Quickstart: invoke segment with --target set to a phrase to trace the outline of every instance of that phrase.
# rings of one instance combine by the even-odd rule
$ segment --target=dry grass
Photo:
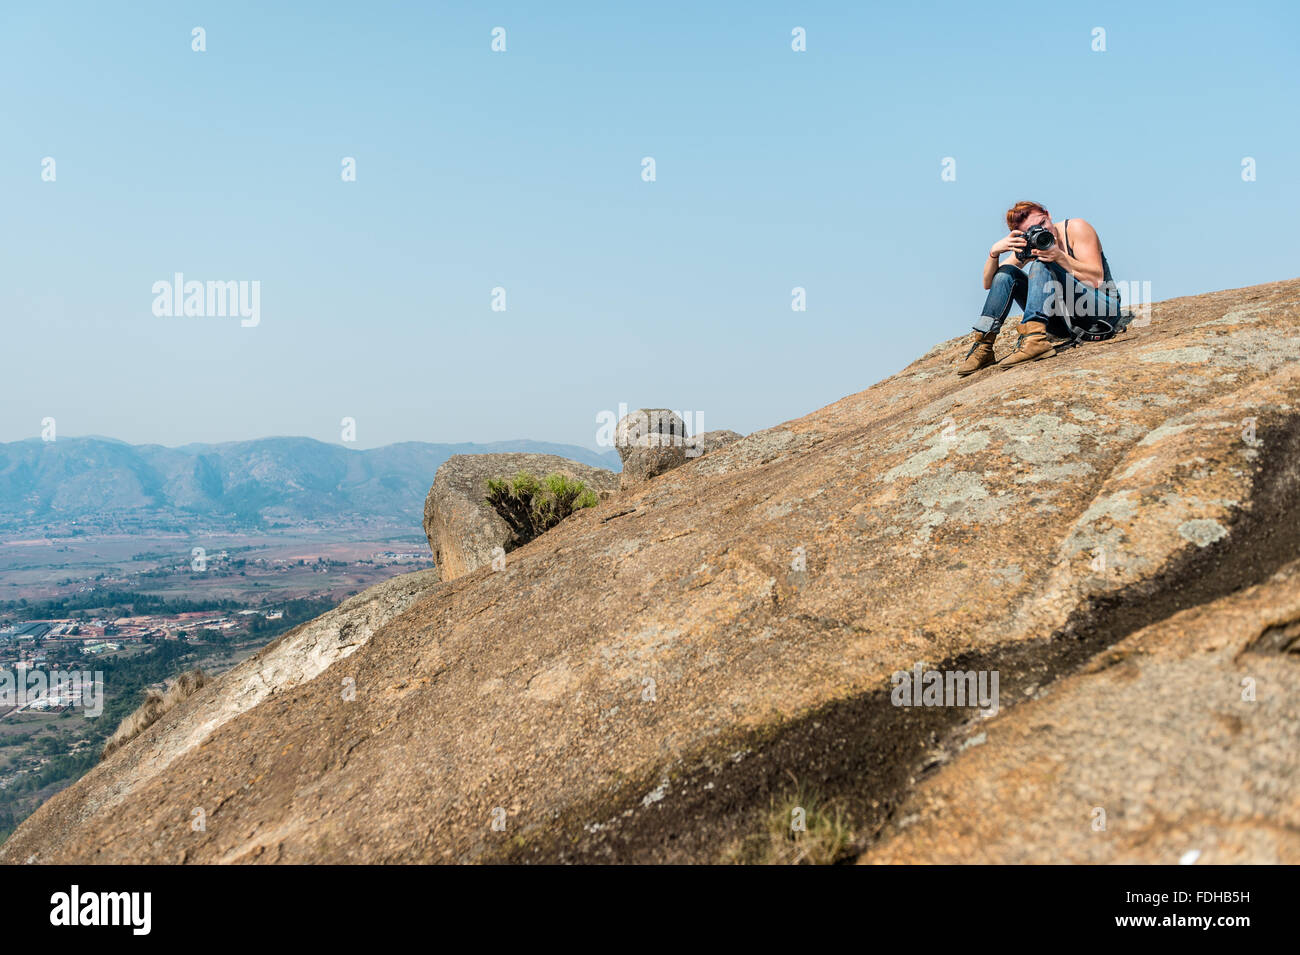
[[[797,783],[794,791],[781,799],[773,798],[763,818],[761,829],[734,846],[727,854],[728,861],[744,864],[786,865],[829,865],[842,861],[851,847],[854,835],[846,813],[836,802],[823,800],[816,791]]]
[[[127,717],[118,727],[107,741],[101,754],[101,760],[138,735],[182,701],[193,695],[208,682],[202,670],[197,668],[181,674],[163,693],[153,688],[147,690],[144,703]]]

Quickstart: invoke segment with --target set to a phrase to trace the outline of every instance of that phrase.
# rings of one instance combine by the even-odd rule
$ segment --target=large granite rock
[[[943,343],[890,379],[798,420],[746,437],[571,518],[513,555],[506,572],[467,576],[426,590],[316,677],[302,670],[248,709],[234,705],[250,674],[226,673],[42,807],[0,849],[0,862],[703,860],[739,859],[773,830],[772,808],[802,789],[841,809],[854,835],[840,855],[873,860],[1096,861],[1297,861],[1297,661],[1284,648],[1300,607],[1293,562],[1300,551],[1300,280],[1156,303],[1149,324],[1044,361],[956,378],[965,336]],[[1000,673],[1000,707],[987,719],[962,706],[895,706],[894,675],[916,666]],[[206,832],[190,829],[193,807],[207,807]],[[1106,810],[1106,830],[1092,830],[1094,808]]]
[[[684,447],[687,440],[686,428],[682,419],[677,413],[667,409],[640,409],[623,416],[616,425],[615,446],[624,465],[634,450],[648,448]]]
[[[669,471],[684,464],[688,460],[686,447],[682,445],[669,445],[663,446],[630,448],[623,456],[623,467],[618,478],[621,491],[631,489],[649,479]]]
[[[734,431],[718,430],[687,437],[684,422],[678,414],[667,409],[641,409],[625,416],[617,423],[615,444],[623,464],[620,480],[620,489],[627,490],[696,458],[731,444],[743,437]]]
[[[512,478],[521,471],[529,471],[539,479],[555,472],[583,481],[598,494],[612,492],[618,485],[618,475],[613,472],[579,463],[559,456],[529,453],[502,453],[477,455],[454,455],[439,467],[425,501],[423,525],[441,580],[452,580],[491,562],[497,547],[508,553],[521,544],[508,525],[485,500],[488,479]]]

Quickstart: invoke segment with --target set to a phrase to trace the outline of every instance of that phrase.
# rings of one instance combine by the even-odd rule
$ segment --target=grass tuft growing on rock
[[[843,861],[852,854],[853,832],[843,807],[836,802],[824,800],[816,791],[798,784],[793,792],[780,799],[774,797],[763,815],[761,829],[735,844],[726,854],[727,861],[739,864],[784,865],[830,865]]]
[[[577,510],[597,505],[598,495],[583,482],[558,473],[551,474],[540,480],[527,471],[521,471],[512,479],[488,479],[486,500],[511,528],[514,537],[511,548],[521,546],[558,524]]]
[[[123,721],[106,742],[101,754],[101,759],[106,757],[118,748],[137,736],[182,701],[193,695],[208,682],[202,670],[197,668],[181,674],[172,685],[162,692],[152,688],[147,690],[144,703],[127,717]]]

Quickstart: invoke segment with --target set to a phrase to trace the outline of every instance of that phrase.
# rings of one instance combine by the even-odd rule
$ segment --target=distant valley
[[[619,454],[532,440],[447,444],[408,442],[365,451],[296,436],[171,448],[96,437],[62,437],[49,442],[36,439],[0,444],[0,673],[93,669],[102,674],[106,703],[102,719],[67,719],[78,704],[56,694],[21,705],[0,696],[0,840],[37,805],[94,766],[107,736],[140,702],[145,688],[160,690],[181,671],[198,667],[211,678],[222,673],[284,632],[393,577],[429,568],[433,559],[422,528],[423,503],[439,466],[454,455],[508,452],[550,453],[617,472]]]
[[[145,687],[161,688],[183,670],[197,667],[214,677],[297,625],[390,578],[433,566],[421,524],[424,501],[438,467],[452,455],[512,451],[552,453],[615,471],[621,467],[617,453],[600,454],[580,447],[525,440],[475,444],[403,443],[366,451],[295,437],[178,447],[136,446],[103,437],[77,437],[0,443],[0,671],[91,668],[102,673],[107,703],[102,719],[67,720],[76,704],[57,696],[21,706],[0,699],[0,840],[39,803],[93,766],[107,736],[139,704]]]
[[[51,442],[34,439],[0,444],[0,533],[28,532],[41,536],[152,532],[181,533],[285,529],[308,527],[394,527],[419,532],[423,502],[438,466],[454,454],[520,451],[555,454],[618,471],[619,457],[614,451],[600,453],[582,447],[529,440],[449,444],[406,442],[363,451],[300,437],[279,437],[215,444],[193,444],[175,448],[130,444],[102,437],[63,437]]]

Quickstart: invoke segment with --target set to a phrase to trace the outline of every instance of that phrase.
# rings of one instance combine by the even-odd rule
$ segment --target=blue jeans
[[[1119,295],[1112,286],[1095,289],[1085,285],[1058,264],[1030,260],[1024,269],[1011,264],[1002,264],[995,273],[980,320],[973,326],[976,331],[996,333],[1002,326],[1013,303],[1020,305],[1024,312],[1023,322],[1037,321],[1046,323],[1049,331],[1059,335],[1069,334],[1063,316],[1068,315],[1076,324],[1091,325],[1093,318],[1102,318],[1113,324],[1120,311]]]

